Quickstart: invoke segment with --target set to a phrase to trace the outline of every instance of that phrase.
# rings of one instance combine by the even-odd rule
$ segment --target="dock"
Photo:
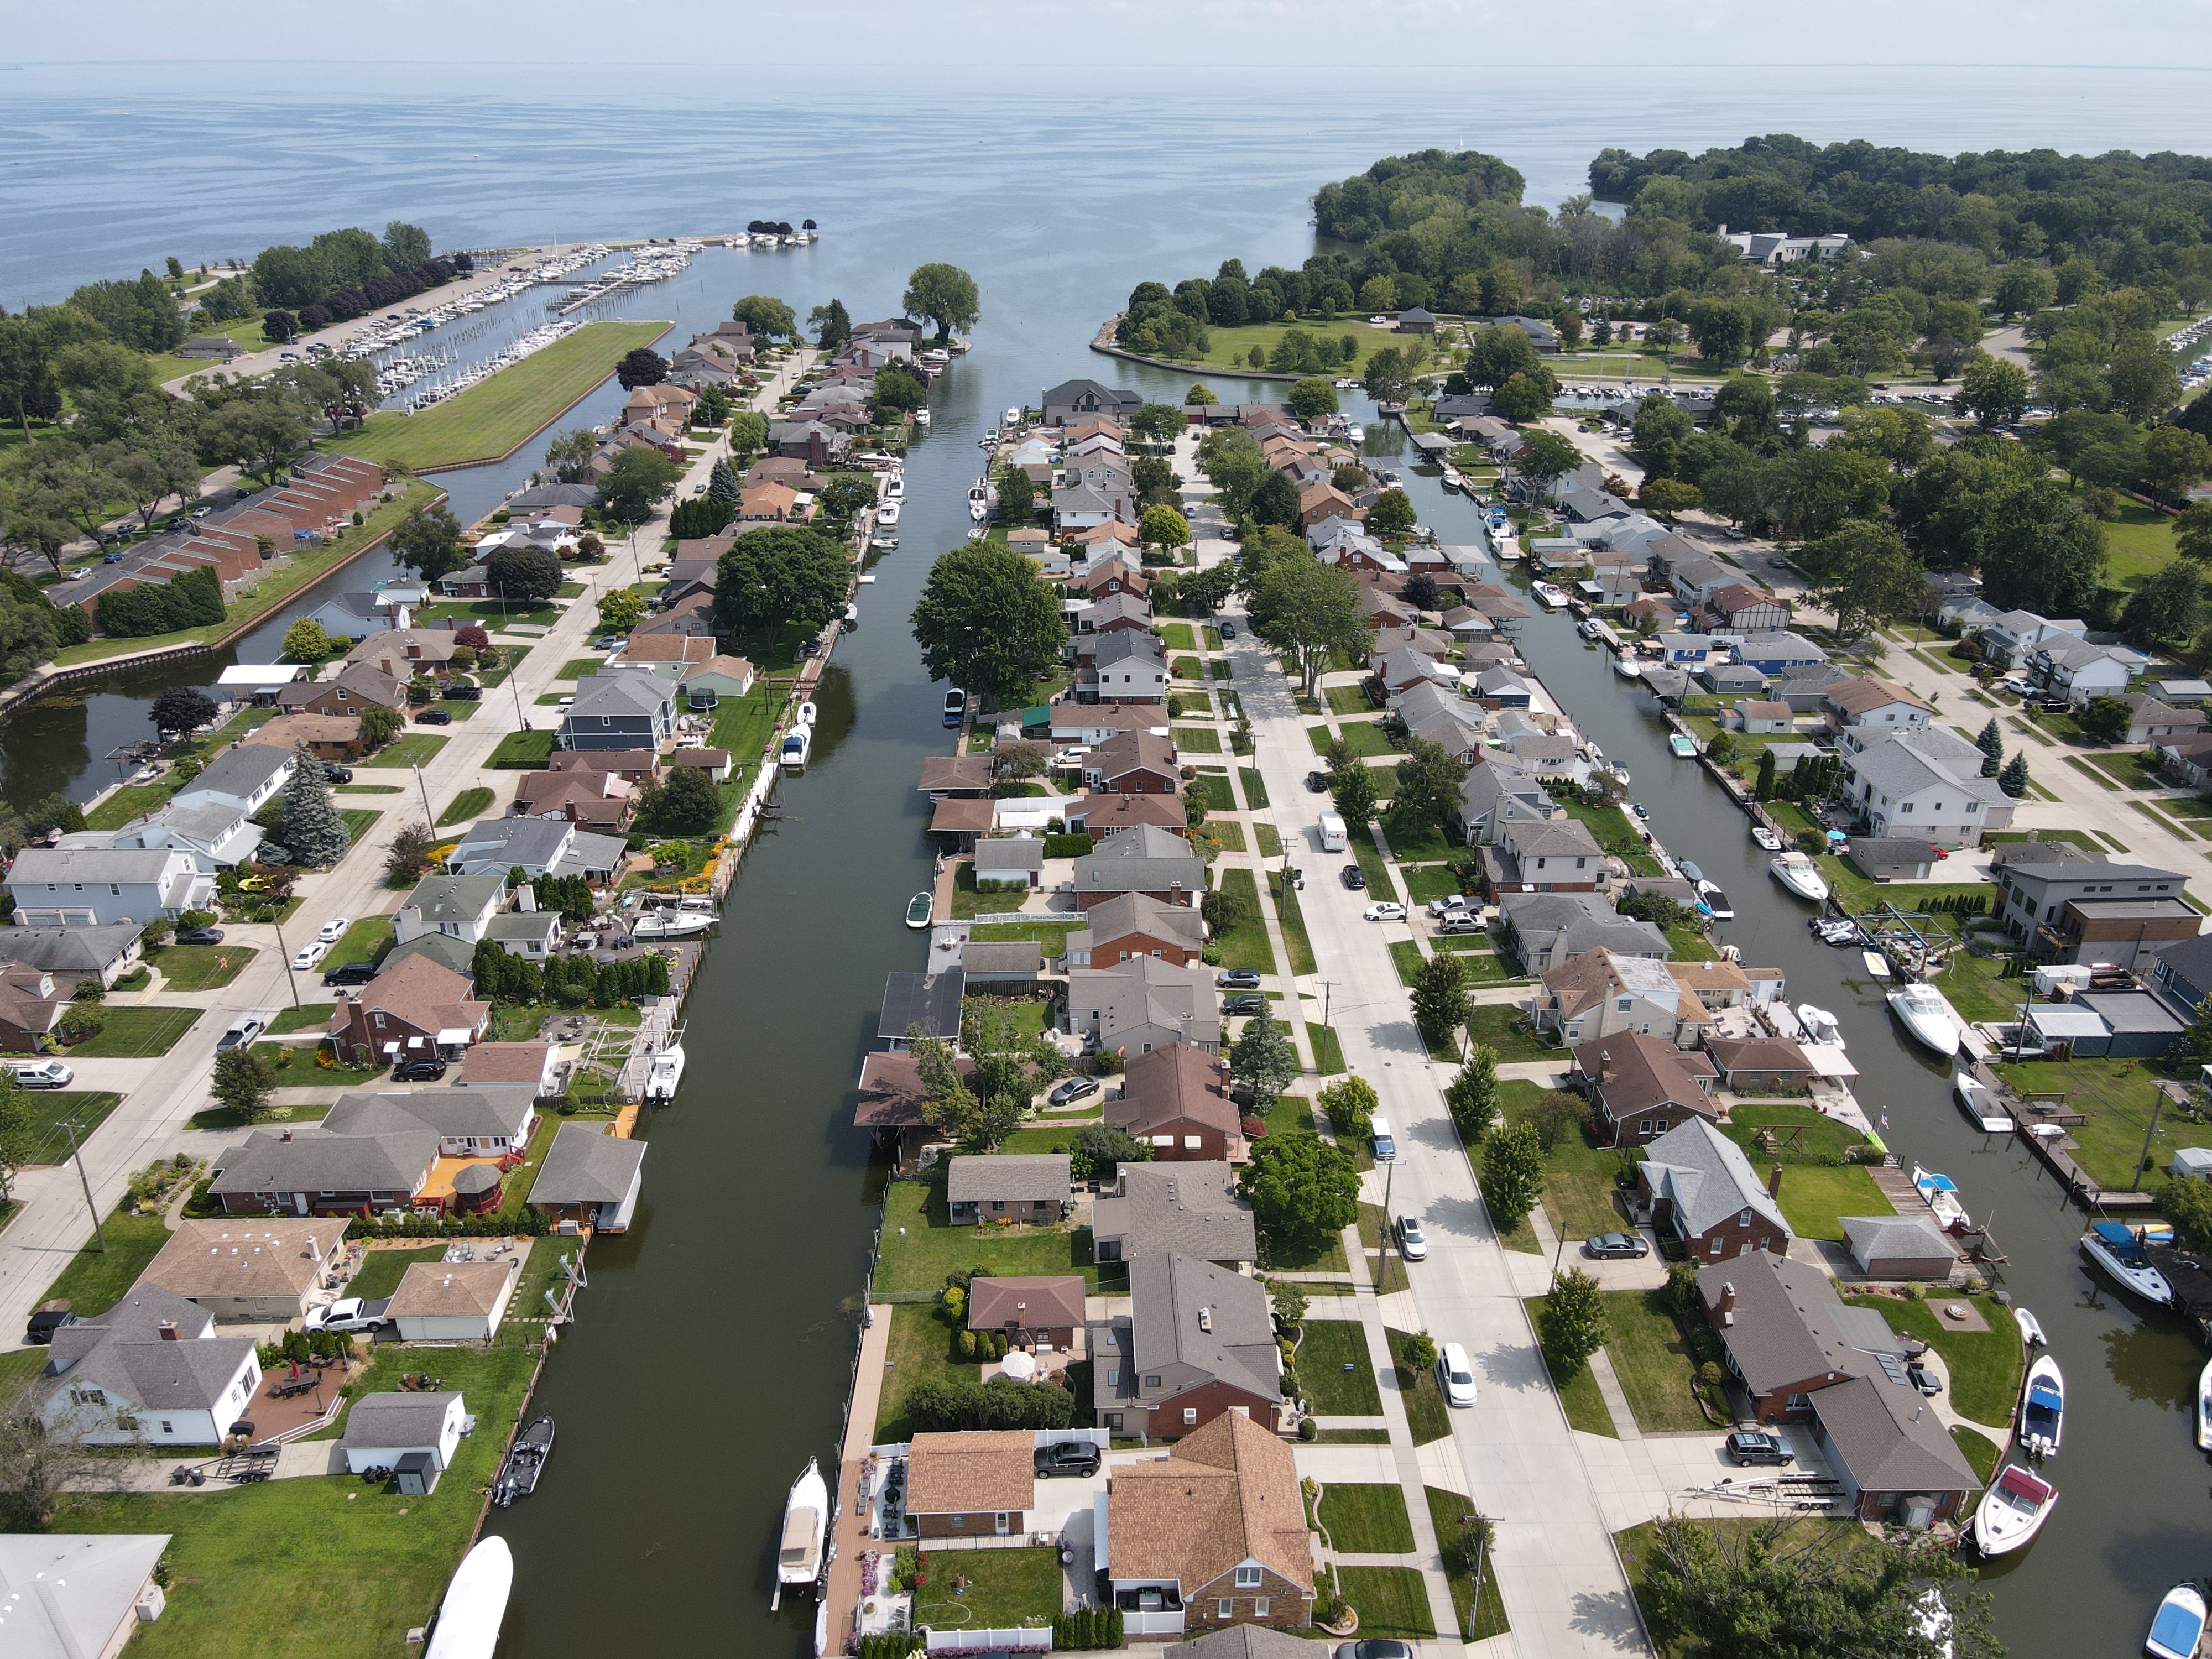
[[[846,1639],[855,1632],[863,1595],[862,1555],[878,1545],[870,1535],[865,1497],[866,1474],[886,1370],[892,1310],[889,1304],[868,1304],[868,1322],[860,1333],[836,1478],[831,1483],[834,1513],[829,1568],[821,1591],[826,1616],[823,1626],[830,1651],[845,1651]]]

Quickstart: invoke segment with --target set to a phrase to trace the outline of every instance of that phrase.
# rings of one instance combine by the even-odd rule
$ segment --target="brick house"
[[[908,1446],[907,1508],[922,1539],[1020,1536],[1026,1532],[1027,1512],[1035,1504],[1033,1436],[1029,1431],[992,1431],[915,1434]]]
[[[1166,1253],[1137,1256],[1129,1261],[1128,1311],[1091,1322],[1087,1332],[1094,1398],[1101,1424],[1115,1433],[1176,1440],[1224,1415],[1247,1417],[1263,1430],[1278,1431],[1285,1422],[1281,1363],[1267,1291],[1255,1279],[1191,1256]]]
[[[1641,1146],[1692,1117],[1717,1121],[1720,1111],[1711,1097],[1716,1067],[1705,1054],[1681,1049],[1673,1042],[1638,1032],[1625,1031],[1586,1041],[1573,1050],[1577,1078],[1593,1105],[1596,1133],[1602,1143],[1619,1147]]]
[[[1692,1261],[1719,1262],[1760,1252],[1786,1255],[1792,1233],[1772,1193],[1760,1183],[1743,1151],[1701,1117],[1692,1117],[1648,1143],[1646,1160],[1637,1167],[1638,1201],[1659,1231],[1680,1243]],[[1776,1165],[1778,1184],[1783,1170]]]
[[[977,1277],[970,1282],[968,1307],[968,1328],[978,1332],[1006,1333],[1013,1345],[1066,1352],[1073,1350],[1075,1333],[1085,1326],[1085,1280],[1079,1275],[1030,1277]]]
[[[346,1055],[363,1054],[387,1060],[441,1054],[453,1057],[482,1038],[489,1023],[489,1004],[473,1000],[470,979],[422,956],[410,957],[340,1000],[328,1029],[333,1045]]]
[[[1229,1071],[1225,1060],[1187,1043],[1178,1042],[1129,1058],[1122,1095],[1104,1104],[1105,1121],[1152,1147],[1155,1161],[1240,1162],[1247,1155],[1238,1109],[1229,1096]]]
[[[1108,898],[1085,914],[1085,927],[1068,935],[1066,945],[1068,968],[1108,967],[1139,957],[1154,957],[1179,967],[1198,961],[1203,948],[1203,926],[1195,908],[1164,902],[1140,893],[1125,893]]]

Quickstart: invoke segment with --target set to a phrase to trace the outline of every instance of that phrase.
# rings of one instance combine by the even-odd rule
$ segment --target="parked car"
[[[1583,1249],[1584,1255],[1599,1260],[1641,1259],[1650,1255],[1650,1243],[1639,1234],[1614,1231],[1598,1235],[1585,1240]]]
[[[1305,785],[1310,793],[1327,793],[1331,787],[1328,773],[1322,771],[1311,771],[1305,775]]]
[[[1351,890],[1365,890],[1367,884],[1364,872],[1357,864],[1347,864],[1340,868],[1340,880],[1343,886]]]
[[[1088,1077],[1075,1077],[1066,1080],[1054,1089],[1048,1096],[1048,1103],[1055,1108],[1066,1106],[1099,1093],[1102,1086],[1097,1079]]]
[[[317,967],[329,951],[329,945],[319,939],[302,946],[295,955],[292,965],[295,970],[307,970]]]
[[[1777,1436],[1753,1431],[1735,1431],[1729,1436],[1726,1443],[1726,1452],[1731,1462],[1740,1467],[1757,1465],[1783,1467],[1794,1463],[1794,1452]]]
[[[355,1332],[370,1330],[388,1322],[388,1298],[372,1300],[348,1297],[308,1311],[302,1323],[307,1331]]]
[[[57,1332],[76,1322],[77,1317],[65,1308],[42,1308],[31,1315],[26,1331],[26,1343],[32,1346],[51,1345]]]
[[[354,774],[350,768],[331,763],[323,763],[320,769],[326,781],[335,784],[349,784],[353,782]]]
[[[1332,1659],[1413,1659],[1413,1650],[1407,1643],[1395,1639],[1371,1638],[1341,1644],[1335,1650]]]
[[[392,1075],[394,1081],[436,1081],[442,1079],[447,1069],[447,1063],[443,1058],[433,1055],[414,1058],[401,1061],[394,1066]]]
[[[611,650],[621,646],[623,636],[614,634],[606,634],[592,640],[592,648],[602,650]]]
[[[1237,636],[1236,625],[1231,622],[1224,620],[1218,624],[1218,631],[1220,637],[1224,642],[1235,640]]]
[[[374,963],[366,961],[353,961],[327,970],[323,974],[323,983],[327,987],[345,987],[366,984],[376,976],[377,969]]]
[[[447,726],[453,723],[453,717],[449,711],[434,707],[422,708],[416,716],[416,723],[434,726]]]
[[[1477,1386],[1467,1352],[1459,1342],[1445,1342],[1439,1352],[1436,1365],[1439,1387],[1449,1406],[1472,1407],[1477,1401]]]
[[[1629,809],[1635,817],[1640,820],[1648,820],[1650,817],[1649,810],[1643,803],[1631,803]]]
[[[1394,1230],[1401,1252],[1405,1260],[1411,1261],[1425,1260],[1427,1253],[1425,1237],[1418,1218],[1411,1215],[1400,1215],[1394,1222]]]
[[[1217,988],[1241,990],[1257,989],[1261,983],[1261,974],[1256,970],[1247,968],[1224,969],[1217,975]]]
[[[1465,894],[1454,894],[1431,901],[1426,908],[1428,915],[1432,918],[1441,918],[1457,913],[1468,911],[1471,907],[1471,902]]]
[[[483,696],[483,689],[478,684],[447,684],[442,688],[441,695],[447,699],[453,701],[474,702],[481,701]]]
[[[179,931],[174,936],[174,943],[187,945],[219,945],[223,941],[224,934],[222,929],[214,927],[201,927]]]
[[[242,1017],[228,1028],[217,1042],[218,1052],[247,1048],[260,1035],[265,1028],[265,1022],[256,1017]]]
[[[1402,921],[1407,916],[1407,907],[1402,903],[1391,901],[1383,901],[1368,906],[1362,913],[1364,919],[1372,921]]]
[[[17,1084],[25,1090],[57,1090],[65,1088],[74,1080],[74,1071],[60,1060],[50,1059],[10,1061]]]
[[[1098,1447],[1088,1442],[1069,1442],[1036,1448],[1033,1454],[1034,1474],[1041,1479],[1058,1476],[1090,1477],[1097,1474],[1102,1460]]]
[[[1267,1008],[1267,999],[1261,994],[1243,994],[1224,999],[1219,1010],[1224,1016],[1256,1016]]]
[[[343,936],[350,924],[349,918],[338,917],[327,921],[319,931],[318,941],[326,944],[335,943]]]

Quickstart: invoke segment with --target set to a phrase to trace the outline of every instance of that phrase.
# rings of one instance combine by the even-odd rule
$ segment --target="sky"
[[[1577,75],[1594,66],[1863,64],[2205,67],[2212,64],[2212,0],[1088,0],[1048,7],[1003,0],[813,0],[803,6],[739,0],[393,0],[349,7],[309,0],[100,0],[94,5],[33,5],[29,0],[0,0],[0,63],[240,62],[240,42],[258,42],[269,60],[405,66],[434,53],[442,63],[728,65],[757,71],[763,61],[834,58],[888,71],[921,68],[946,79],[1019,69],[1236,68],[1548,67],[1565,60]]]

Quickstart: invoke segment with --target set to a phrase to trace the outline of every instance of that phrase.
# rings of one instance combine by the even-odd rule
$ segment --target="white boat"
[[[811,726],[816,723],[817,716],[817,706],[811,701],[803,701],[799,706],[796,714],[796,720],[799,724]]]
[[[1891,975],[1891,968],[1887,958],[1880,951],[1869,949],[1863,951],[1863,961],[1870,976],[1879,980],[1887,980]]]
[[[1001,422],[1002,428],[1009,428],[1016,427],[1021,423],[1023,412],[1018,407],[1010,407],[1003,412]]]
[[[1448,490],[1456,492],[1463,490],[1465,480],[1455,467],[1446,466],[1442,469],[1441,481],[1443,487]]]
[[[514,1561],[505,1539],[495,1535],[483,1539],[470,1552],[449,1583],[425,1652],[425,1659],[492,1659],[513,1583]]]
[[[899,544],[896,535],[878,535],[872,538],[869,545],[874,550],[884,552],[896,550]],[[865,582],[872,580],[872,577],[865,575],[860,579]]]
[[[2038,1318],[2028,1310],[2015,1306],[2012,1310],[2015,1322],[2020,1330],[2024,1346],[2028,1348],[2047,1346],[2048,1339]],[[2212,1372],[2212,1365],[2208,1365],[2208,1372]]]
[[[1966,1072],[1960,1072],[1954,1074],[1952,1084],[1954,1097],[1970,1120],[1986,1133],[2010,1134],[2014,1127],[2013,1120],[1993,1104],[1993,1091]]]
[[[1565,592],[1551,583],[1540,581],[1534,584],[1532,590],[1534,597],[1547,608],[1555,610],[1565,606],[1569,602]]]
[[[1985,1558],[2014,1552],[2029,1541],[2046,1519],[2058,1495],[2055,1488],[2024,1468],[2015,1465],[2007,1468],[1988,1490],[1978,1507],[1972,1525],[1972,1538],[1977,1547]]]
[[[1752,839],[1763,849],[1773,853],[1778,853],[1783,850],[1784,843],[1781,836],[1774,830],[1764,825],[1754,825],[1751,831]]]
[[[2057,1360],[2047,1352],[2038,1357],[2029,1370],[2019,1416],[2019,1442],[2029,1455],[2039,1461],[2057,1452],[2061,1444],[2065,1385]]]
[[[968,503],[971,519],[980,521],[988,518],[991,510],[990,488],[987,480],[980,479],[968,491]]]
[[[914,894],[905,912],[906,925],[912,929],[923,929],[929,927],[933,909],[933,892],[927,890]]]
[[[1955,1182],[1947,1176],[1915,1165],[1911,1172],[1913,1185],[1938,1222],[1948,1231],[1961,1230],[1972,1224],[1959,1195]]]
[[[2208,1604],[2201,1586],[2193,1582],[2185,1582],[2167,1591],[2158,1607],[2143,1645],[2143,1652],[2155,1659],[2195,1659],[2208,1620]]]
[[[810,757],[813,727],[802,724],[794,726],[787,732],[780,748],[779,763],[787,771],[804,772]]]
[[[785,1510],[778,1565],[779,1583],[786,1585],[812,1584],[822,1575],[830,1506],[828,1489],[815,1459],[811,1460],[791,1489]]]
[[[2081,1249],[2124,1288],[2155,1304],[2170,1305],[2173,1299],[2172,1288],[2161,1272],[2150,1262],[2139,1234],[2120,1223],[2098,1222],[2079,1240]]]
[[[1613,669],[1616,675],[1625,679],[1634,680],[1642,678],[1642,668],[1636,661],[1617,653],[1612,659]]]
[[[1844,1046],[1844,1039],[1838,1023],[1832,1013],[1809,1004],[1798,1006],[1796,1012],[1810,1040],[1815,1043]]]
[[[2212,1361],[2209,1361],[2201,1371],[2197,1386],[2194,1437],[2199,1450],[2212,1451]]]
[[[1791,849],[1770,860],[1770,869],[1775,878],[1796,896],[1816,903],[1825,902],[1829,896],[1829,889],[1811,858],[1801,851]]]
[[[878,507],[875,522],[881,527],[889,528],[895,526],[898,522],[901,512],[901,505],[897,501],[885,502]]]
[[[1347,441],[1355,447],[1363,444],[1366,434],[1362,426],[1354,423],[1348,426],[1344,434]]]
[[[1912,981],[1887,994],[1889,1006],[1913,1038],[1946,1059],[1956,1054],[1961,1044],[1962,1030],[1960,1020],[1946,998],[1930,984]]]
[[[857,604],[848,602],[842,615],[842,623],[848,628],[858,626],[860,617]]]
[[[931,411],[926,407],[917,407],[912,412],[912,418],[916,425],[923,427],[930,426],[932,420]]]
[[[1953,1618],[1939,1589],[1932,1587],[1917,1598],[1915,1605],[1919,1613],[1918,1633],[1941,1659],[1954,1659],[1954,1644],[1951,1638]]]
[[[903,500],[904,488],[902,475],[892,474],[886,480],[882,489],[882,498],[886,501]]]
[[[1684,733],[1674,733],[1668,738],[1668,744],[1671,753],[1678,759],[1695,758],[1699,752],[1694,738]]]
[[[643,1093],[647,1101],[668,1101],[673,1098],[683,1075],[685,1064],[685,1054],[681,1044],[676,1044],[653,1055]]]
[[[1699,905],[1717,921],[1734,920],[1735,914],[1731,902],[1718,884],[1706,878],[1699,878],[1695,884]]]
[[[717,918],[713,914],[678,909],[656,909],[644,913],[631,921],[629,928],[632,938],[641,939],[661,939],[696,936],[709,930]]]

